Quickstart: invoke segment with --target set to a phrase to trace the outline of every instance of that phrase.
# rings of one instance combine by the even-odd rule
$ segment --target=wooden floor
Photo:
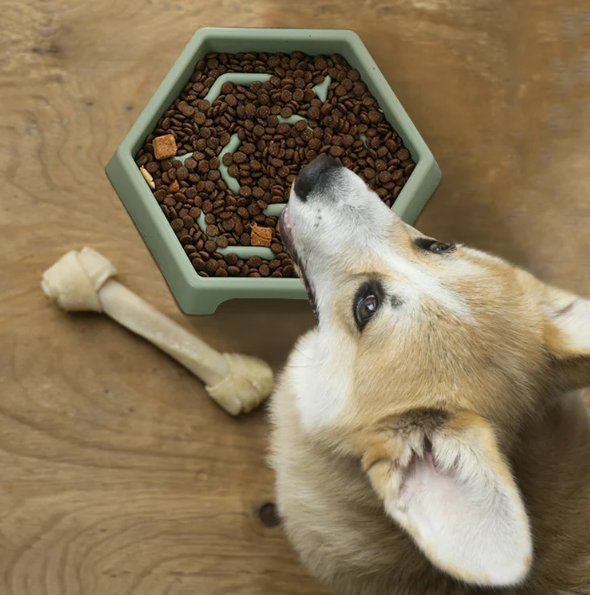
[[[508,257],[553,283],[590,295],[590,5],[587,0],[392,0],[319,0],[299,3],[285,0],[125,0],[0,0],[0,595],[110,595],[317,594],[323,592],[302,570],[278,528],[265,528],[257,517],[257,506],[273,498],[272,475],[265,465],[267,426],[263,411],[234,421],[209,401],[198,381],[159,352],[101,316],[66,315],[47,303],[38,285],[42,271],[68,250],[90,244],[116,263],[124,283],[219,349],[251,352],[280,367],[296,337],[313,323],[308,306],[303,302],[228,303],[212,317],[188,320],[179,313],[159,272],[104,175],[105,164],[189,38],[201,25],[352,28],[360,35],[438,159],[444,180],[418,223],[419,228],[440,238],[467,242]]]

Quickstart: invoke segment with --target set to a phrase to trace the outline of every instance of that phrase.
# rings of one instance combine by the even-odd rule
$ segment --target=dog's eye
[[[417,238],[415,241],[415,245],[419,248],[436,254],[440,254],[454,250],[456,246],[454,243],[446,243],[437,241],[432,239],[424,238]]]
[[[436,241],[430,245],[429,250],[434,253],[441,253],[450,251],[455,248],[455,244],[451,243],[444,243]]]
[[[361,331],[378,310],[381,304],[382,298],[382,292],[380,284],[375,282],[370,282],[362,285],[356,293],[354,305],[354,311],[355,321]]]
[[[371,295],[364,298],[358,303],[357,308],[357,319],[359,323],[366,323],[369,318],[373,316],[377,310],[379,305],[377,297],[373,295]]]

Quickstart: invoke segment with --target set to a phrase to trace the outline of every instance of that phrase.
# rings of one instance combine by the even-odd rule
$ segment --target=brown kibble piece
[[[225,231],[231,231],[235,229],[236,225],[235,221],[230,218],[223,221],[222,226]]]
[[[152,142],[154,151],[154,157],[159,160],[167,159],[176,155],[177,147],[175,139],[172,133],[154,138]]]
[[[383,184],[386,184],[392,181],[392,176],[390,172],[386,170],[385,171],[381,171],[378,176],[378,181]]]
[[[260,208],[257,204],[253,203],[249,205],[247,209],[250,215],[255,216],[260,214],[261,213],[261,209]]]
[[[246,154],[240,151],[237,151],[233,156],[233,163],[237,164],[239,165],[244,163],[248,160]]]
[[[156,161],[150,161],[152,162],[148,162],[145,166],[146,172],[147,170],[150,174],[154,174],[158,171],[159,171],[160,167],[159,163]]]
[[[272,237],[272,231],[270,228],[262,227],[253,224],[251,232],[251,246],[263,246],[267,247],[271,245]]]
[[[398,150],[396,154],[397,158],[401,161],[405,161],[406,160],[410,157],[410,153],[409,152],[406,148],[402,147],[402,148]]]
[[[201,271],[205,270],[206,266],[206,265],[205,261],[201,258],[200,257],[196,257],[191,260],[193,266],[197,271]]]
[[[375,124],[375,123],[379,123],[381,121],[382,117],[381,113],[375,110],[370,110],[368,114],[368,117],[371,122]]]
[[[218,270],[219,266],[218,261],[214,259],[210,259],[206,264],[205,269],[209,274],[213,274]]]

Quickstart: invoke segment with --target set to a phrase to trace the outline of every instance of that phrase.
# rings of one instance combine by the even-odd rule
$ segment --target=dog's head
[[[469,583],[501,586],[521,582],[530,568],[532,549],[528,517],[507,461],[521,426],[541,409],[556,388],[572,388],[590,382],[590,301],[545,285],[529,274],[483,252],[427,238],[395,216],[359,177],[330,158],[319,158],[307,167],[295,181],[290,201],[281,218],[282,235],[306,285],[319,324],[316,330],[302,339],[290,362],[302,426],[311,438],[359,458],[387,513],[396,520],[437,567]]]

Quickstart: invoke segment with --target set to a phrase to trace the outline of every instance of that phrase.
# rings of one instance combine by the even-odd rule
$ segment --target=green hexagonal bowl
[[[240,298],[279,298],[306,299],[302,282],[298,279],[264,278],[201,278],[195,270],[135,163],[134,156],[163,113],[177,97],[192,74],[197,61],[210,52],[228,53],[249,52],[284,52],[301,51],[309,55],[340,53],[361,74],[361,78],[378,102],[386,118],[401,137],[417,165],[391,209],[409,223],[413,223],[440,182],[440,170],[432,154],[360,39],[354,32],[346,30],[278,29],[248,28],[202,28],[195,33],[106,166],[108,177],[152,254],[181,310],[188,315],[212,314],[223,301]]]

